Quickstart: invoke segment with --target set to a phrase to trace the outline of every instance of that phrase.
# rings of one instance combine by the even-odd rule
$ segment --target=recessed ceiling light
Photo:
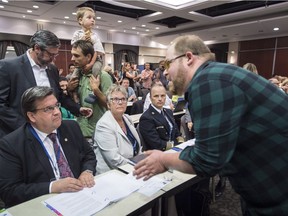
[[[126,30],[123,31],[126,32]]]
[[[32,10],[27,10],[28,13],[32,13]]]
[[[39,7],[40,6],[34,5],[33,4],[33,8],[38,9]]]
[[[155,27],[156,30],[161,29],[159,27]]]
[[[101,17],[96,17],[96,19],[101,19]]]
[[[66,16],[63,18],[68,19],[69,19],[69,16]]]
[[[133,30],[137,29],[135,28],[137,27],[132,27]]]
[[[66,21],[63,21],[64,24],[66,24]]]
[[[8,3],[8,0],[2,0],[3,3]]]
[[[276,27],[272,30],[277,31],[279,30],[279,27]]]
[[[151,30],[147,29],[145,31],[149,32]]]
[[[119,23],[122,23],[122,21],[120,20],[116,21]]]
[[[27,16],[23,15],[22,17],[25,18]]]
[[[139,32],[136,33],[139,34]]]
[[[97,30],[99,27],[100,26],[96,26]]]
[[[73,12],[72,15],[77,15],[76,12]]]
[[[4,6],[0,5],[0,8],[4,8]]]
[[[146,27],[146,25],[144,24],[140,25],[143,27]]]

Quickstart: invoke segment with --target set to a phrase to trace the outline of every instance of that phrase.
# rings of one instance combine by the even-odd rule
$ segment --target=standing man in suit
[[[15,58],[2,60],[0,62],[0,117],[0,138],[20,127],[25,121],[25,119],[21,113],[20,98],[24,91],[33,86],[50,86],[54,91],[61,104],[75,115],[81,115],[89,116],[93,113],[91,109],[82,107],[74,102],[70,97],[63,95],[59,85],[59,74],[57,68],[52,64],[51,64],[58,54],[60,45],[60,42],[56,35],[49,31],[45,30],[39,30],[30,38],[30,49],[24,54]]]
[[[151,103],[149,107],[143,114],[140,118],[139,125],[139,129],[142,136],[146,145],[146,150],[156,149],[164,151],[169,149],[176,145],[180,142],[184,141],[179,131],[174,119],[173,112],[169,109],[163,108],[166,98],[166,91],[163,85],[155,83],[151,87],[150,95]]]
[[[17,129],[0,140],[0,197],[5,203],[7,208],[42,195],[51,193],[72,192],[80,191],[85,187],[91,187],[95,184],[93,174],[95,174],[96,158],[92,149],[84,138],[78,125],[75,121],[61,121],[60,104],[55,96],[52,88],[36,86],[25,91],[22,97],[21,104],[22,110],[27,122]]]

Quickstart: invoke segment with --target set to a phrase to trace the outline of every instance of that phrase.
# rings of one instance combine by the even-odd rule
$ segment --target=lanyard
[[[44,145],[44,143],[43,143],[38,135],[32,126],[29,123],[28,127],[33,136],[34,136],[41,145],[44,150],[44,151],[50,162],[50,163],[52,166],[57,177],[60,177],[60,173],[59,173],[57,168],[56,168],[55,164],[52,159]],[[56,156],[55,154],[56,158],[56,163],[59,158],[60,152],[60,148],[59,146]]]

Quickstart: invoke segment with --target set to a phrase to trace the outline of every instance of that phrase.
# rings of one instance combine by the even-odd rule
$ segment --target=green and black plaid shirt
[[[182,151],[180,158],[192,164],[197,174],[205,176],[212,176],[218,173],[228,176],[231,183],[234,188],[246,202],[249,215],[288,215],[288,96],[278,88],[262,77],[232,65],[213,62],[205,62],[196,72],[188,89],[189,109],[193,120],[196,139],[195,147],[189,147]]]

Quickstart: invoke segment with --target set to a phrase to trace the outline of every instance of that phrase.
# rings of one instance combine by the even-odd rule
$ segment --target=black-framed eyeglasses
[[[127,102],[127,98],[123,97],[124,98],[120,98],[114,97],[116,98],[110,98],[110,99],[113,103],[118,104],[121,102],[122,103],[126,103]]]
[[[165,60],[164,62],[164,66],[165,70],[169,69],[171,63],[178,59],[186,56],[186,54],[181,54],[183,55],[180,55],[170,60]],[[198,53],[193,53],[193,55],[198,55]]]
[[[187,56],[185,55],[187,54],[184,54],[180,55],[170,60],[165,60],[164,63],[164,67],[166,70],[169,69],[171,63],[178,59],[179,58]]]
[[[41,50],[46,52],[49,56],[50,58],[54,58],[58,56],[60,54],[58,53],[52,53],[50,52],[46,49],[41,49]]]
[[[35,111],[37,111],[41,110],[46,113],[51,113],[56,109],[54,108],[60,109],[61,105],[61,103],[57,103],[54,105],[48,106],[44,108],[35,109]]]

